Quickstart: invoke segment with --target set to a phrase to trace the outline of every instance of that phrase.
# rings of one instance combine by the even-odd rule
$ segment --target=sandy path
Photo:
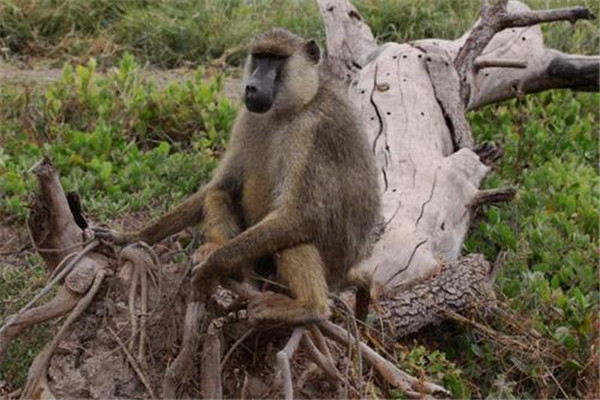
[[[0,62],[0,86],[4,85],[13,86],[17,85],[32,86],[46,86],[60,79],[61,75],[61,69],[22,69]],[[187,68],[181,68],[170,70],[149,69],[143,70],[141,75],[143,78],[153,80],[159,88],[165,86],[174,81],[182,81],[193,77],[195,70]],[[222,92],[229,100],[236,100],[238,97],[238,89],[239,79],[228,77],[225,78]],[[110,70],[106,70],[96,72],[101,75],[106,74]]]

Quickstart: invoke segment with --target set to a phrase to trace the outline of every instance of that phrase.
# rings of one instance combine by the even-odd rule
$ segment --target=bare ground
[[[5,85],[13,86],[17,85],[30,86],[46,86],[60,79],[62,70],[56,68],[46,69],[22,69],[0,61],[0,86]],[[172,70],[154,69],[144,69],[141,76],[155,81],[157,87],[163,87],[174,81],[181,81],[193,77],[196,70],[188,68],[181,68]],[[231,77],[227,77],[224,81],[223,88],[223,93],[225,97],[231,100],[236,100],[238,97],[238,92],[239,79]],[[109,73],[111,69],[98,71],[98,74],[103,75]],[[208,69],[207,76],[212,75],[213,71]]]

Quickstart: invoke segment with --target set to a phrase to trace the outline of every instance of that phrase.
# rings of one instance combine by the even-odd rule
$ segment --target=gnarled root
[[[29,371],[27,381],[22,393],[21,398],[39,398],[41,394],[46,391],[49,392],[47,381],[47,368],[51,357],[58,344],[62,339],[70,326],[85,310],[90,304],[98,290],[106,274],[106,270],[102,269],[96,273],[92,286],[86,295],[79,302],[63,324],[60,330],[38,355],[34,361]]]

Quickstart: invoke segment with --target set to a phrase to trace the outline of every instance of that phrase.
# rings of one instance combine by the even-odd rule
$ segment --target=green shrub
[[[599,156],[598,141],[599,95],[552,91],[528,97],[524,103],[513,101],[470,114],[469,118],[477,140],[495,140],[503,146],[504,156],[495,171],[485,183],[485,187],[516,186],[518,197],[507,205],[486,207],[465,243],[466,252],[483,252],[489,260],[495,260],[501,250],[505,256],[497,283],[499,289],[515,312],[528,318],[534,330],[566,351],[563,365],[532,365],[503,373],[501,379],[519,397],[528,396],[539,397],[563,395],[556,384],[545,381],[547,373],[553,374],[570,396],[582,397],[576,375],[589,358],[593,336],[593,324],[597,319],[600,289],[597,273],[599,248],[598,213],[600,207],[598,166]],[[480,359],[477,368],[465,372],[479,374],[481,369],[498,372],[500,360],[517,357],[490,343],[486,346],[490,358]],[[474,333],[466,342],[479,343]],[[492,374],[488,380],[494,381],[500,378]],[[539,368],[549,369],[542,375]]]
[[[85,193],[84,204],[89,212],[113,216],[118,212],[144,209],[154,200],[168,195],[170,201],[176,201],[193,191],[208,177],[227,141],[231,123],[236,111],[227,100],[219,97],[221,76],[205,80],[202,67],[198,69],[194,77],[183,83],[173,83],[159,91],[152,82],[143,80],[132,56],[124,55],[117,71],[104,77],[95,74],[95,62],[74,69],[68,65],[64,67],[62,79],[41,92],[20,91],[4,88],[0,91],[0,136],[3,146],[0,156],[0,170],[4,178],[0,181],[0,214],[25,214],[26,195],[31,191],[35,181],[24,172],[45,154],[51,156],[61,175],[66,189]]]

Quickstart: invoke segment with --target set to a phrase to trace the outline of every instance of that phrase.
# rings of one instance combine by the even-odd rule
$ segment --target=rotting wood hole
[[[361,16],[355,11],[354,10],[350,10],[348,13],[349,17],[353,18],[357,20],[361,20]]]

